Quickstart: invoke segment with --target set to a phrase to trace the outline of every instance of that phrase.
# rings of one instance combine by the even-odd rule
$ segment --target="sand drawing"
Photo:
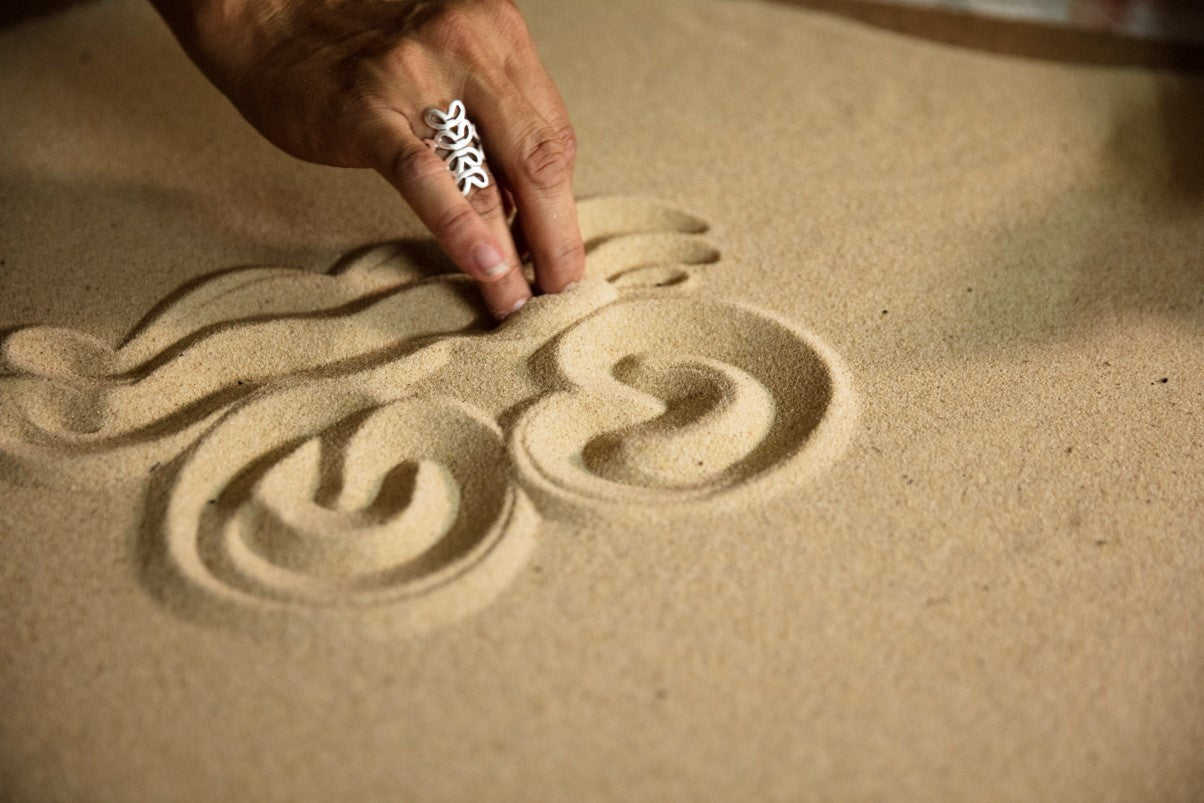
[[[398,246],[384,245],[358,254],[325,276],[284,268],[235,269],[191,282],[155,307],[116,348],[76,331],[41,326],[10,331],[0,342],[0,475],[13,481],[101,487],[149,478],[146,513],[135,550],[146,586],[175,611],[204,620],[295,622],[362,617],[380,632],[416,629],[473,611],[495,597],[527,562],[541,515],[579,519],[687,515],[764,500],[840,456],[852,430],[856,404],[841,360],[816,337],[771,314],[697,292],[722,261],[703,220],[640,197],[582,201],[580,212],[588,253],[587,278],[570,293],[533,299],[519,315],[492,329],[464,276],[425,272]]]

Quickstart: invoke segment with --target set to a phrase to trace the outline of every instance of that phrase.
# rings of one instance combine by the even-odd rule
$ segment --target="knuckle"
[[[431,153],[425,145],[416,143],[403,146],[397,151],[390,166],[390,176],[399,182],[413,182],[424,183],[437,176],[446,168],[441,161]]]
[[[426,50],[422,45],[410,38],[403,38],[393,44],[386,55],[389,64],[391,68],[390,74],[411,75],[422,75],[428,68],[428,59]]]
[[[538,189],[551,189],[559,186],[566,182],[572,169],[575,153],[575,142],[566,139],[558,132],[550,127],[544,126],[533,131],[526,139],[522,146],[520,156],[520,166],[523,176]]]
[[[502,199],[500,193],[494,185],[487,189],[475,191],[469,199],[469,203],[480,217],[487,219],[497,216],[502,216],[504,212]]]
[[[551,264],[566,270],[570,268],[575,269],[584,264],[585,255],[583,243],[578,239],[559,243],[551,250]]]
[[[454,239],[466,232],[475,223],[476,213],[472,207],[466,204],[458,204],[442,212],[437,218],[432,230],[437,238],[444,241]]]
[[[459,7],[450,7],[443,11],[430,23],[427,34],[437,51],[453,54],[471,66],[474,72],[482,70],[490,64],[489,49],[483,36],[483,31],[487,29],[478,15]]]
[[[494,4],[495,26],[498,31],[510,41],[520,40],[525,41],[529,38],[525,21],[517,6],[510,0],[500,0]]]
[[[578,151],[578,140],[575,131],[571,125],[567,125],[559,131],[559,135],[562,141],[570,166],[575,163]]]
[[[461,50],[475,43],[475,28],[471,15],[462,8],[454,7],[448,7],[437,16],[430,24],[429,32],[433,39],[443,47],[455,50]]]

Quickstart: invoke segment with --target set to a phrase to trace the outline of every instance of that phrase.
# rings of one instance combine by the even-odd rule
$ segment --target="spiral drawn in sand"
[[[511,439],[517,460],[536,498],[563,508],[604,508],[621,515],[642,506],[666,507],[738,500],[736,491],[793,463],[798,473],[824,465],[841,452],[849,431],[851,400],[838,357],[811,336],[765,313],[728,303],[641,295],[614,303],[561,335],[546,356],[546,369],[559,390],[536,403],[517,424]]]
[[[269,615],[297,605],[340,613],[387,608],[391,626],[459,616],[484,604],[521,568],[532,545],[533,515],[526,500],[499,468],[508,462],[501,434],[493,422],[454,400],[422,396],[394,399],[365,383],[350,390],[335,381],[284,390],[255,400],[226,415],[182,460],[159,519],[145,544],[160,587],[185,584],[208,617],[217,605]],[[247,439],[253,431],[272,432],[269,438]]]
[[[536,298],[503,325],[493,329],[466,277],[438,274],[413,262],[412,249],[384,246],[358,254],[327,277],[284,269],[238,269],[192,282],[157,305],[121,343],[112,346],[73,330],[40,327],[15,330],[0,340],[0,477],[74,488],[86,482],[103,486],[152,476],[137,560],[147,585],[167,606],[198,619],[240,622],[352,617],[385,634],[459,616],[492,600],[527,560],[538,511],[550,516],[659,517],[754,501],[794,484],[839,456],[851,430],[855,404],[839,359],[814,336],[762,311],[693,293],[722,256],[705,238],[706,222],[652,200],[603,198],[580,203],[587,254],[587,278],[571,293]]]

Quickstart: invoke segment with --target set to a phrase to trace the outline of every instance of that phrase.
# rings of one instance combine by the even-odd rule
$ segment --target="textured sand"
[[[583,145],[578,184],[590,279],[568,296],[540,299],[496,330],[379,178],[298,164],[260,141],[184,59],[155,16],[136,0],[109,0],[0,32],[0,625],[0,797],[18,799],[618,798],[631,799],[1200,799],[1204,786],[1204,184],[1204,80],[1162,73],[1040,64],[929,45],[783,6],[695,0],[524,3],[534,32],[573,112]]]

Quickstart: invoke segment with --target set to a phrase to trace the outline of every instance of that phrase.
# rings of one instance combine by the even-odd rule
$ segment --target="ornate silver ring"
[[[485,156],[474,124],[468,119],[465,104],[456,98],[445,111],[435,108],[427,109],[424,116],[426,124],[435,131],[434,136],[424,141],[446,164],[455,177],[458,188],[467,198],[474,189],[484,189],[490,185],[490,177],[485,168]]]

